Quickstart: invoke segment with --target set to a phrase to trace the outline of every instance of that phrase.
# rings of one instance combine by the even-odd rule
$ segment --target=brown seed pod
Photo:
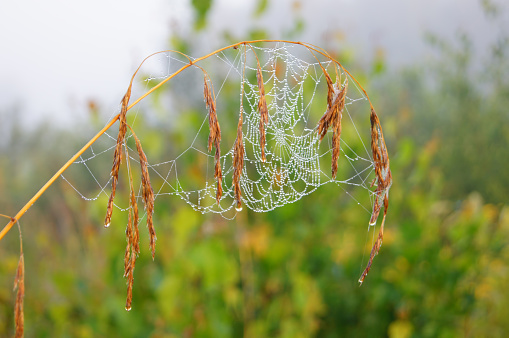
[[[242,209],[241,196],[240,178],[242,174],[242,170],[244,165],[244,150],[242,128],[242,124],[243,120],[242,115],[242,111],[241,109],[237,130],[237,137],[235,142],[234,151],[234,155],[233,164],[234,168],[233,177],[234,193],[236,204],[236,208],[239,212]]]
[[[379,233],[371,251],[368,263],[359,280],[360,283],[362,284],[370,269],[373,259],[378,253],[383,241],[384,224],[385,224],[389,201],[389,190],[392,184],[392,174],[389,167],[389,159],[380,123],[377,114],[372,106],[370,119],[371,121],[371,146],[374,163],[377,187],[374,194],[374,201],[372,213],[369,224],[375,226],[383,204],[384,211]]]
[[[338,89],[330,85],[332,81],[327,73],[325,73],[328,85],[328,95],[327,99],[328,103],[328,108],[320,120],[317,127],[318,135],[319,133],[321,142],[329,129],[331,127],[333,131],[332,142],[332,157],[331,166],[332,178],[336,178],[338,167],[338,162],[340,150],[341,125],[342,115],[344,109],[348,84],[348,77],[345,81],[341,90]]]
[[[113,210],[113,202],[115,197],[116,191],[116,187],[118,182],[118,178],[119,170],[122,158],[122,147],[124,143],[127,126],[126,119],[127,109],[131,93],[131,84],[128,89],[121,102],[121,110],[119,118],[119,130],[115,149],[114,153],[113,164],[111,171],[112,181],[112,189],[108,203],[104,226],[109,227],[111,223],[111,219]]]
[[[215,171],[214,176],[217,180],[216,201],[218,204],[222,196],[222,173],[220,161],[220,147],[221,135],[220,126],[217,117],[216,106],[214,97],[211,89],[208,84],[207,78],[205,75],[204,80],[204,97],[206,105],[209,110],[209,129],[208,150],[211,151],[213,144],[216,149],[215,154]]]
[[[260,121],[259,128],[260,136],[261,158],[264,163],[266,160],[266,156],[265,152],[266,138],[265,127],[268,122],[268,111],[266,102],[264,85],[262,71],[258,64],[257,75],[257,81],[259,92],[260,98],[258,104],[258,108],[260,115]]]
[[[152,253],[152,258],[155,259],[155,247],[156,235],[153,223],[154,202],[155,198],[153,190],[151,184],[147,166],[148,162],[144,152],[143,151],[140,141],[134,133],[133,133],[139,157],[142,175],[141,179],[142,183],[142,195],[147,215],[147,226],[149,231],[150,241],[150,246]]]

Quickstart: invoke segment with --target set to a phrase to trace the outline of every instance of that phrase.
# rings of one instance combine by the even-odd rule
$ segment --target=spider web
[[[177,196],[196,210],[205,213],[216,213],[231,219],[242,209],[236,207],[233,179],[234,171],[234,144],[239,113],[242,112],[242,138],[245,151],[240,181],[242,205],[256,212],[267,212],[299,200],[326,184],[335,184],[371,214],[376,194],[371,182],[375,179],[373,158],[369,149],[370,129],[367,120],[370,105],[364,93],[352,78],[328,58],[313,52],[303,46],[284,43],[266,45],[242,45],[238,48],[225,50],[180,73],[152,94],[153,100],[147,99],[128,112],[128,122],[135,130],[143,143],[159,131],[169,134],[167,144],[158,144],[156,151],[144,146],[149,162],[148,166],[156,199],[166,196]],[[111,189],[110,165],[116,139],[114,130],[104,135],[71,167],[72,171],[63,177],[82,198],[89,200],[107,198]],[[331,174],[332,148],[332,131],[320,142],[316,124],[327,109],[327,84],[325,72],[329,74],[339,87],[348,84],[343,115],[338,174],[334,179]],[[150,58],[137,78],[134,98],[175,74],[177,70],[195,60],[174,52],[164,52]],[[217,106],[217,116],[221,129],[220,157],[219,161],[222,172],[222,197],[216,202],[218,181],[214,176],[215,159],[213,150],[209,152],[207,145],[209,113],[203,101],[203,69],[207,74],[214,89]],[[257,69],[261,69],[268,113],[266,128],[265,162],[262,158],[262,147],[260,143],[260,114],[258,108],[260,96],[256,75]],[[133,163],[139,160],[130,134],[126,138],[126,155]],[[115,201],[117,208],[124,211],[129,208],[127,201]],[[85,186],[92,180],[98,186],[92,189]],[[144,133],[140,128],[153,128]],[[141,198],[141,186],[136,197]],[[180,143],[188,144],[179,148]]]

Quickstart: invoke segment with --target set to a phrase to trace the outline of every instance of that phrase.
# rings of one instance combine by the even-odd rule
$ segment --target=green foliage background
[[[501,39],[481,66],[472,64],[472,49],[467,36],[460,36],[455,47],[435,36],[428,38],[440,56],[430,64],[418,65],[387,77],[383,59],[377,59],[368,71],[355,63],[355,57],[343,52],[336,55],[367,88],[381,119],[389,149],[394,180],[383,246],[362,288],[356,283],[371,247],[364,211],[333,187],[326,187],[298,202],[263,215],[245,210],[231,223],[219,217],[204,216],[179,203],[156,204],[155,223],[158,233],[156,258],[153,262],[145,245],[135,270],[133,311],[125,312],[125,281],[122,275],[125,240],[120,219],[106,232],[102,226],[106,199],[90,203],[80,199],[68,184],[59,180],[21,221],[23,231],[26,271],[25,319],[27,336],[95,337],[99,336],[150,337],[306,337],[371,336],[410,337],[505,336],[509,330],[509,244],[509,207],[505,198],[509,193],[507,146],[509,142],[507,103],[509,96],[508,39]],[[85,137],[44,126],[29,135],[15,122],[2,128],[9,137],[3,142],[0,163],[0,213],[13,214],[82,143]],[[14,230],[1,242],[0,253],[0,337],[13,334],[14,294],[11,289],[18,260],[18,238]],[[137,129],[146,149],[158,149],[168,141],[164,132]],[[205,28],[212,1],[193,1],[197,30]],[[173,46],[192,54],[192,39],[172,37]],[[263,15],[268,1],[259,1],[255,15]],[[266,33],[257,27],[251,35],[263,37]],[[142,243],[149,243],[142,230]]]

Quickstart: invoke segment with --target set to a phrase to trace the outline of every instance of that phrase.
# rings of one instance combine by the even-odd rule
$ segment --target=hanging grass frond
[[[133,133],[139,157],[142,175],[141,179],[142,183],[142,190],[143,200],[145,205],[145,209],[147,214],[147,225],[149,232],[150,242],[150,246],[152,253],[152,258],[155,259],[155,249],[156,235],[153,223],[154,202],[155,198],[153,190],[150,181],[148,170],[148,162],[145,154],[142,148],[141,143],[137,136]]]
[[[327,100],[328,104],[327,110],[321,118],[318,124],[317,130],[320,137],[321,142],[328,131],[331,127],[333,131],[332,142],[332,155],[331,168],[332,178],[336,178],[337,174],[340,149],[341,126],[342,114],[344,109],[347,89],[348,85],[348,77],[345,81],[341,90],[339,90],[338,85],[332,85],[332,81],[327,73],[325,72],[328,86]]]
[[[25,285],[24,280],[25,276],[24,257],[23,251],[21,229],[19,223],[18,224],[20,243],[20,256],[18,264],[15,278],[14,283],[14,290],[17,289],[15,305],[14,313],[15,327],[15,338],[23,337],[24,333],[24,307]]]
[[[132,224],[133,228],[132,239],[132,245],[133,251],[137,256],[140,252],[139,243],[139,231],[138,224],[139,220],[138,207],[136,200],[136,196],[135,195],[133,187],[131,190],[131,198],[130,198],[132,217]]]
[[[384,211],[379,233],[371,251],[367,266],[358,281],[362,284],[370,269],[374,258],[378,253],[382,244],[384,228],[389,202],[389,190],[392,184],[392,174],[389,167],[389,159],[379,119],[373,107],[371,107],[371,113],[370,117],[371,125],[371,146],[374,163],[377,187],[375,193],[372,215],[370,219],[370,225],[375,225],[383,204]]]
[[[233,156],[234,156],[233,162],[234,170],[233,177],[234,193],[236,205],[236,209],[240,211],[242,209],[241,196],[240,178],[242,174],[242,170],[244,165],[244,153],[245,151],[243,143],[243,135],[242,131],[243,115],[241,108],[237,129],[237,136],[235,141],[234,150]]]
[[[265,147],[266,143],[266,138],[265,127],[268,122],[268,111],[266,102],[264,84],[262,72],[260,65],[258,63],[257,76],[257,81],[259,92],[260,98],[258,104],[258,108],[260,115],[260,125],[259,123],[260,141],[261,155],[262,163],[266,161]]]
[[[223,193],[222,186],[222,171],[220,161],[220,150],[221,132],[219,123],[217,118],[215,98],[211,89],[208,85],[207,75],[204,78],[204,97],[206,105],[209,110],[209,130],[208,147],[209,153],[212,149],[213,144],[215,148],[215,169],[214,176],[217,180],[216,201],[218,205]]]
[[[126,115],[131,93],[131,84],[128,89],[121,102],[121,112],[119,118],[119,130],[115,149],[114,154],[113,165],[111,170],[112,184],[112,189],[108,203],[104,226],[109,227],[111,223],[111,219],[113,210],[113,202],[115,197],[119,171],[120,166],[122,157],[122,147],[124,143],[126,131],[127,131]]]

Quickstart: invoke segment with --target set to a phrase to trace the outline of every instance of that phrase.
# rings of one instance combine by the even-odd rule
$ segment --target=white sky
[[[17,109],[23,113],[23,121],[35,123],[47,118],[67,123],[86,118],[86,104],[89,99],[97,100],[102,108],[114,112],[127,87],[131,75],[141,60],[151,53],[168,48],[168,39],[172,30],[179,32],[191,32],[190,0],[151,0],[147,1],[77,0],[72,1],[54,0],[3,0],[0,13],[0,121],[4,121]],[[206,48],[218,47],[220,32],[229,30],[240,39],[249,27],[262,27],[270,31],[274,38],[282,38],[282,32],[290,30],[295,17],[302,17],[306,23],[305,33],[296,39],[320,45],[326,37],[336,36],[337,46],[342,43],[349,47],[354,47],[358,55],[372,55],[375,49],[383,48],[390,65],[408,64],[426,54],[422,37],[425,31],[431,31],[451,38],[460,27],[474,38],[477,47],[482,49],[499,33],[500,25],[492,25],[486,19],[477,0],[362,0],[302,0],[296,10],[293,0],[269,0],[270,6],[267,15],[257,19],[253,18],[252,11],[255,1],[216,0],[210,16],[207,34],[200,36]],[[509,23],[507,5],[500,22]],[[492,1],[501,4],[503,0]]]

